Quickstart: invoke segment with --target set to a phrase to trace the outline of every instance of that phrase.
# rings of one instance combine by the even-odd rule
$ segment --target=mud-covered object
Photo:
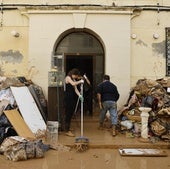
[[[151,131],[157,136],[161,136],[161,135],[166,133],[167,132],[165,124],[159,119],[156,120],[150,124],[151,128]]]
[[[10,123],[5,115],[6,114],[2,114],[0,117],[0,145],[2,143],[4,139],[10,136],[16,136],[17,134],[13,127],[12,127]]]
[[[4,139],[10,136],[16,136],[17,134],[15,130],[14,131],[13,127],[0,127],[0,145],[2,143]]]
[[[5,115],[6,114],[2,114],[0,117],[0,127],[7,127],[11,126],[11,125],[9,121]]]
[[[18,141],[13,144],[11,144],[2,149],[5,151],[3,153],[6,158],[7,159],[13,161],[19,161],[26,160],[34,158],[40,158],[44,157],[44,152],[48,150],[49,148],[49,146],[42,143],[42,140],[36,140],[32,141],[21,141],[23,142]]]
[[[134,88],[135,91],[137,91],[143,95],[146,95],[144,96],[148,95],[148,94],[152,88],[157,88],[159,85],[161,88],[161,85],[155,81],[154,80],[146,79],[139,79],[137,82],[135,87]]]
[[[150,95],[147,96],[142,99],[142,101],[141,106],[144,107],[148,107],[152,108],[153,111],[157,110],[158,104],[158,99]]]
[[[170,117],[170,107],[166,108],[164,108],[159,111],[158,110],[158,115],[165,115],[166,117],[166,115]]]

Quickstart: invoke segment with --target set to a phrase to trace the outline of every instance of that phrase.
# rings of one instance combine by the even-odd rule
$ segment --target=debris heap
[[[126,104],[124,106],[118,113],[121,126],[121,131],[126,130],[130,130],[134,135],[139,136],[140,136],[140,128],[141,118],[140,116],[141,112],[139,111],[139,107],[149,107],[153,109],[149,112],[149,123],[148,125],[149,129],[149,133],[148,133],[150,138],[156,138],[161,139],[166,141],[170,141],[170,94],[168,93],[170,85],[170,80],[161,79],[155,80],[145,79],[141,79],[137,81],[136,86],[134,86],[130,92],[129,97]]]
[[[49,146],[43,144],[41,139],[44,138],[46,130],[46,124],[45,124],[47,116],[47,106],[45,98],[42,91],[41,87],[32,83],[32,81],[27,81],[24,77],[8,78],[0,76],[0,154],[4,154],[7,159],[14,161],[24,160],[32,158],[38,158],[43,157],[45,151],[49,149]],[[8,146],[6,149],[3,149],[4,145],[10,142],[10,144],[12,139],[13,144]],[[26,139],[18,142],[18,140],[19,137]],[[29,118],[34,118],[30,121]],[[25,103],[22,105],[23,101]],[[38,119],[37,121],[34,119]],[[15,138],[17,141],[16,143]],[[18,103],[17,101],[18,98]],[[39,124],[36,123],[41,123]]]

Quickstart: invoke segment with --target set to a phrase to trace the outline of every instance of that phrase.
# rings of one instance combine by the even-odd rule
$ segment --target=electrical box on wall
[[[65,73],[64,72],[50,71],[48,73],[48,83],[49,87],[63,86],[64,84]]]

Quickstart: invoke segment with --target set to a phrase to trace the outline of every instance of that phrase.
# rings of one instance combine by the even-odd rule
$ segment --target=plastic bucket
[[[57,145],[58,141],[58,129],[59,125],[58,121],[47,121],[46,136],[46,142],[52,146],[53,146]]]

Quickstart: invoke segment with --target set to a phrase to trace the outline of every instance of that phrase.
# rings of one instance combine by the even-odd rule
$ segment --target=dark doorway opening
[[[92,116],[93,114],[93,81],[93,55],[71,55],[67,54],[66,56],[65,54],[65,61],[66,75],[71,69],[75,68],[79,69],[82,76],[83,76],[85,73],[89,80],[90,80],[91,86],[86,86],[84,83],[84,110],[86,114]]]

